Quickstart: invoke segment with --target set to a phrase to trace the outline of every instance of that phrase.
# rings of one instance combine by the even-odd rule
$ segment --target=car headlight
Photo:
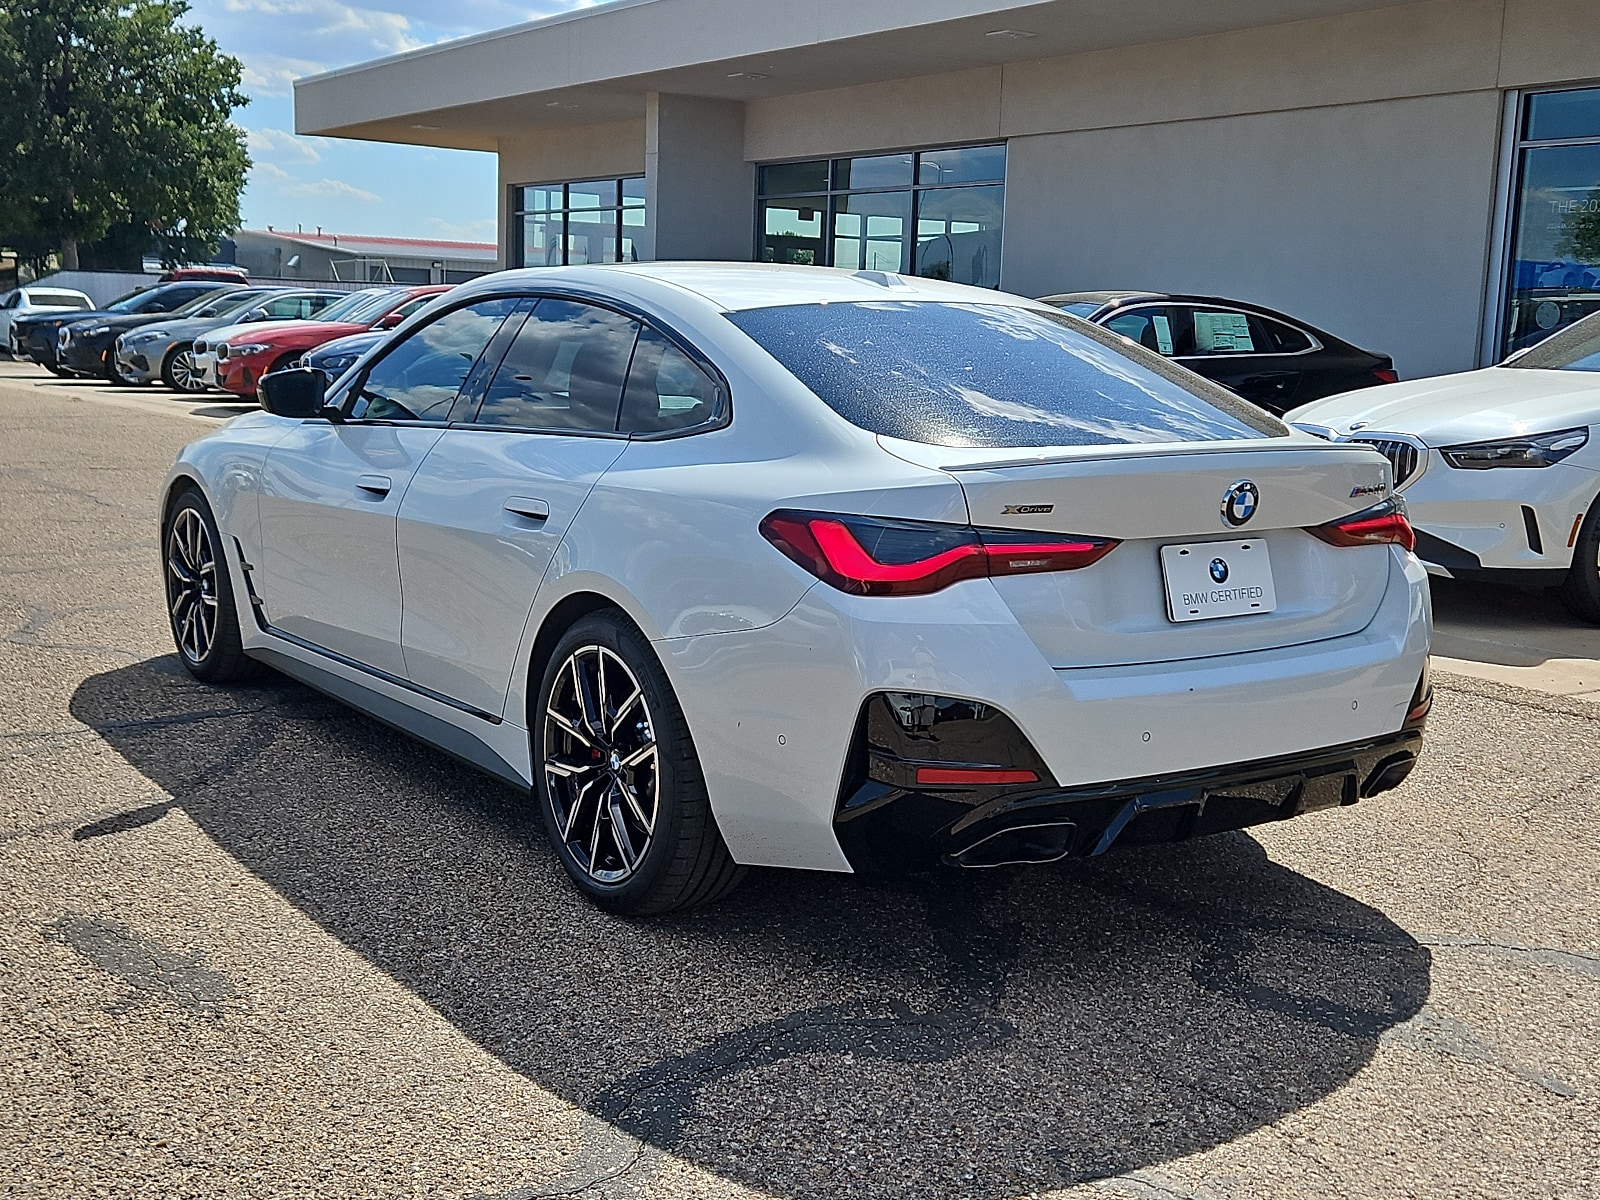
[[[314,365],[329,373],[341,373],[356,362],[360,356],[355,354],[325,358],[314,364],[308,361],[306,365]]]
[[[219,357],[247,357],[261,354],[271,351],[274,347],[264,344],[245,344],[241,345],[230,345],[226,347],[219,347]],[[225,348],[226,354],[222,354]]]
[[[141,344],[166,338],[169,334],[164,330],[142,330],[135,334],[123,335],[121,340],[126,344]]]
[[[81,331],[81,336],[88,337],[96,337],[105,335],[111,331],[111,326],[102,324],[88,327]]]
[[[1441,454],[1452,468],[1480,470],[1498,468],[1544,468],[1559,462],[1585,446],[1590,438],[1588,428],[1578,428],[1527,437],[1441,448]]]

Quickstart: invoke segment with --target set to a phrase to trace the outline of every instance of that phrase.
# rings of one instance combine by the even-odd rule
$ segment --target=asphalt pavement
[[[1321,1197],[1600,1197],[1600,711],[1596,637],[1536,596],[1448,584],[1438,589],[1443,663],[1425,763],[1399,792],[1270,828],[1041,870],[929,874],[886,882],[761,870],[723,904],[664,920],[629,922],[599,914],[571,892],[524,798],[280,676],[225,690],[194,683],[177,663],[164,622],[154,533],[156,488],[176,449],[239,408],[218,400],[53,380],[31,366],[0,364],[0,1197],[76,1197],[779,1197],[1131,1197],[1137,1200]]]

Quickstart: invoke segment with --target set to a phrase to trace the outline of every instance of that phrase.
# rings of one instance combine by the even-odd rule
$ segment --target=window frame
[[[821,226],[822,255],[816,266],[835,267],[834,245],[841,201],[853,196],[880,195],[906,195],[909,199],[909,216],[902,240],[900,265],[895,273],[913,278],[923,193],[998,186],[1005,192],[1010,163],[1009,139],[930,145],[861,153],[777,159],[756,163],[751,259],[763,263],[766,205],[773,200],[816,197],[825,201]],[[921,156],[944,151],[999,149],[1005,152],[1005,171],[1000,178],[929,184],[922,183]],[[839,162],[886,157],[897,155],[910,155],[910,183],[887,186],[861,187],[839,186]],[[764,169],[813,162],[826,163],[826,186],[820,191],[768,192],[763,188]],[[1000,260],[996,267],[997,276],[1004,276],[1004,203],[1002,199]],[[868,241],[863,214],[863,233],[858,240],[864,247]]]
[[[646,199],[635,205],[626,204],[625,185],[636,181],[644,184],[647,176],[641,172],[605,177],[590,176],[545,182],[534,182],[510,185],[507,209],[510,228],[507,243],[512,269],[536,269],[543,267],[571,265],[568,228],[573,212],[599,214],[614,211],[618,257],[613,262],[641,261],[638,244],[649,223],[649,207]],[[561,262],[531,264],[526,261],[525,220],[533,211],[526,207],[525,194],[529,189],[560,189],[562,207],[551,210],[550,216],[560,215]],[[617,188],[617,206],[573,209],[571,188],[588,183],[614,183]],[[634,259],[621,258],[625,231],[631,228],[639,231],[634,238]],[[624,213],[637,210],[645,215],[645,223],[640,226],[628,226],[624,221]]]
[[[629,303],[597,294],[582,287],[554,286],[530,288],[525,285],[468,296],[440,312],[436,320],[463,307],[491,300],[510,299],[518,302],[471,367],[445,422],[419,422],[388,419],[351,418],[348,414],[372,370],[414,331],[403,325],[389,331],[391,339],[329,403],[341,412],[343,424],[416,426],[532,436],[586,437],[647,442],[669,441],[718,431],[732,425],[734,404],[732,389],[723,371],[690,340],[657,315]],[[652,432],[557,430],[481,425],[475,419],[482,400],[481,391],[489,385],[534,305],[545,298],[590,304],[610,310],[650,328],[674,345],[708,376],[718,390],[718,403],[710,418],[682,429]],[[517,321],[515,330],[497,350],[496,345],[512,322]],[[495,352],[492,369],[484,370],[487,354]],[[632,354],[627,367],[631,374]]]
[[[1308,328],[1266,313],[1250,305],[1227,303],[1212,303],[1189,300],[1175,300],[1157,301],[1152,300],[1109,310],[1084,319],[1111,332],[1106,322],[1113,318],[1148,309],[1181,309],[1189,311],[1191,321],[1195,310],[1234,312],[1266,322],[1279,324],[1298,332],[1308,339],[1310,344],[1306,349],[1295,351],[1264,351],[1256,350],[1223,354],[1186,354],[1161,357],[1174,362],[1199,361],[1232,361],[1255,358],[1288,358],[1310,355],[1326,349],[1325,344]]]

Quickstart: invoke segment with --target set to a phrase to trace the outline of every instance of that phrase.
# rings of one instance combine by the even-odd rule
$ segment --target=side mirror
[[[324,404],[327,384],[327,376],[316,368],[298,367],[267,374],[260,379],[257,386],[259,404],[266,411],[274,415],[297,419],[306,419],[329,416]]]
[[[385,329],[392,329],[396,327],[404,321],[405,317],[403,313],[396,311],[388,314],[378,322],[378,328]]]
[[[238,323],[249,323],[258,322],[265,319],[267,314],[265,309],[257,308],[248,311],[238,318]]]

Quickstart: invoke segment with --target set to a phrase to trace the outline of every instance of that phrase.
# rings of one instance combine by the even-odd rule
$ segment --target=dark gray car
[[[194,339],[214,328],[236,324],[313,318],[335,300],[343,297],[346,292],[314,289],[254,288],[228,293],[184,319],[156,322],[126,332],[117,339],[114,353],[119,373],[131,383],[149,383],[158,378],[174,391],[192,394],[206,389],[193,370],[192,347]]]

